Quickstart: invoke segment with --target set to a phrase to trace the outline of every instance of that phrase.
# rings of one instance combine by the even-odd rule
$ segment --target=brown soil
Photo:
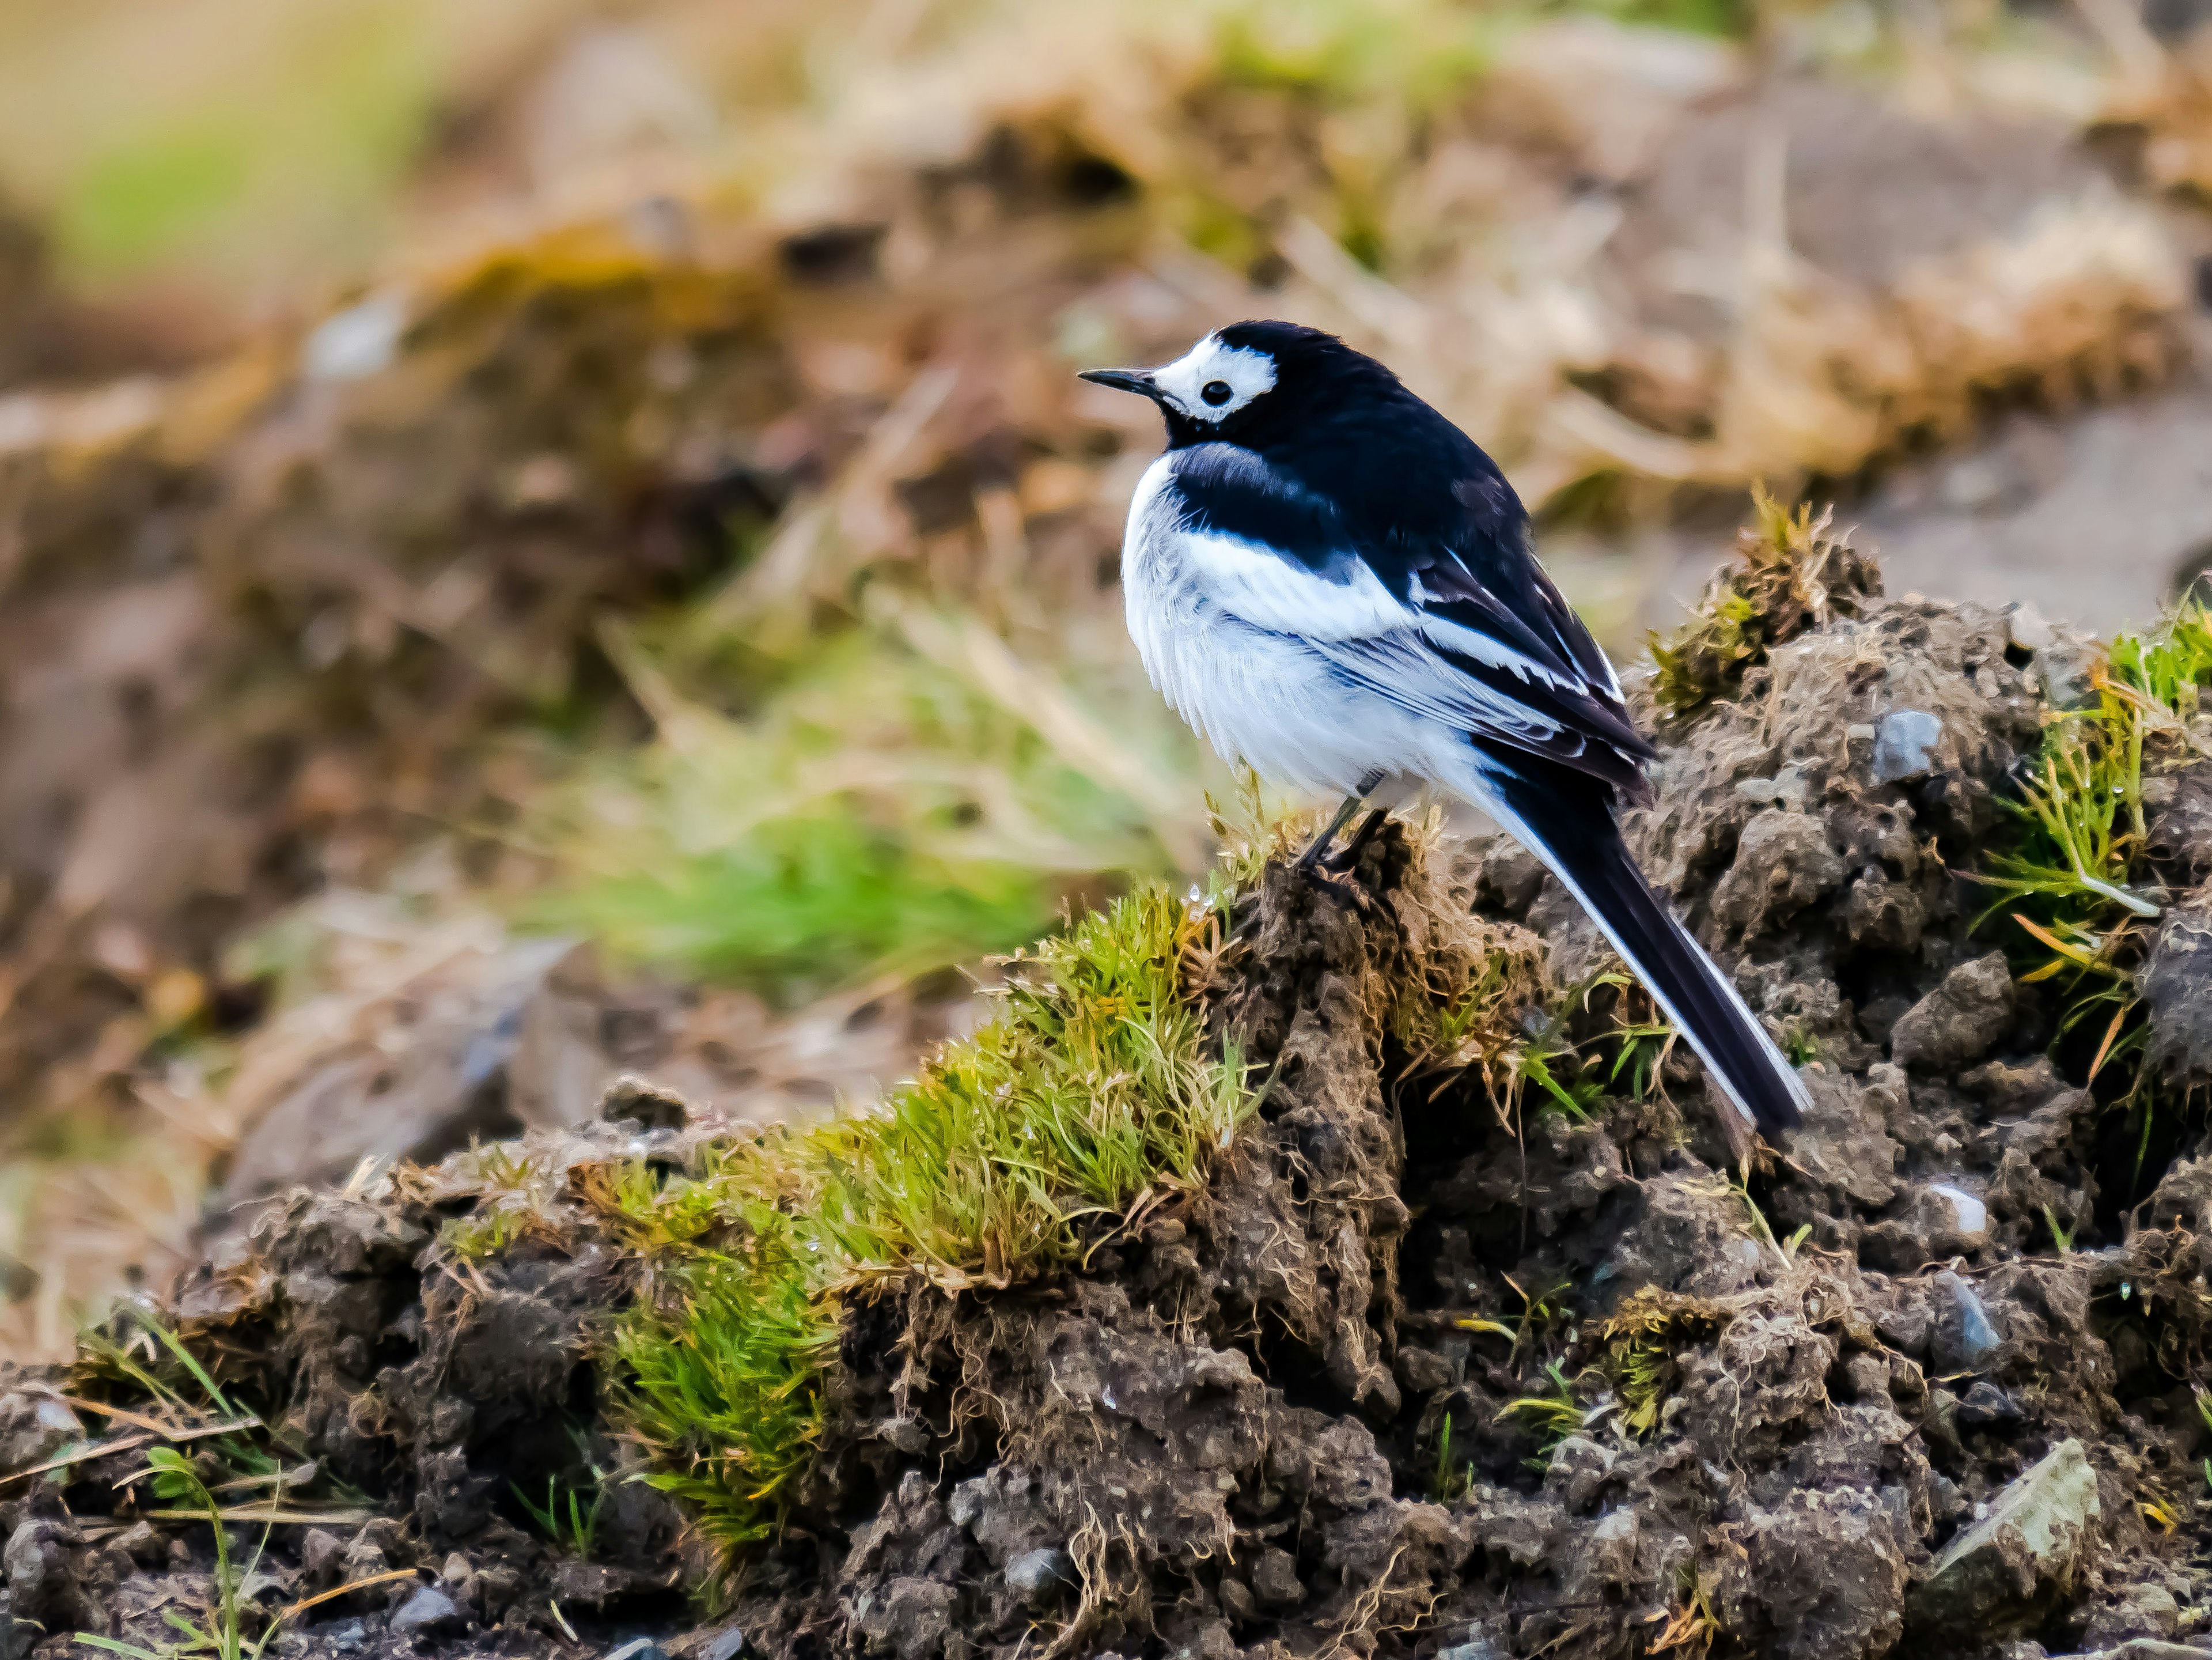
[[[264,1594],[283,1602],[393,1566],[421,1571],[314,1609],[289,1653],[592,1653],[642,1632],[680,1655],[876,1656],[1431,1654],[1872,1656],[2075,1651],[2203,1632],[2212,1614],[2202,1420],[2186,1381],[2205,1341],[2212,1164],[2165,1127],[2143,1156],[2052,1035],[2053,1009],[1969,930],[1975,897],[1948,873],[1980,845],[2060,667],[2012,642],[2003,616],[1929,602],[1881,600],[1780,648],[1731,701],[1665,732],[1657,802],[1632,828],[1644,856],[1778,1031],[1813,1051],[1813,1114],[1789,1146],[1735,1184],[1689,1058],[1670,1056],[1656,1089],[1577,1121],[1528,1095],[1517,1111],[1419,1039],[1485,951],[1542,937],[1556,983],[1575,984],[1603,959],[1587,921],[1509,844],[1425,852],[1391,826],[1339,878],[1267,870],[1205,994],[1272,1080],[1258,1119],[1203,1199],[1101,1239],[1078,1274],[1006,1293],[893,1295],[848,1315],[823,1445],[781,1540],[740,1578],[726,1614],[700,1627],[681,1592],[711,1567],[649,1489],[616,1486],[590,1563],[549,1551],[514,1500],[580,1457],[611,1464],[590,1340],[633,1271],[591,1221],[589,1171],[628,1152],[681,1164],[704,1132],[633,1122],[533,1145],[568,1182],[545,1238],[472,1267],[435,1243],[471,1201],[466,1158],[358,1198],[297,1196],[217,1250],[173,1309],[239,1391],[381,1514],[345,1534],[279,1529]],[[0,1491],[11,1614],[46,1630],[153,1633],[157,1606],[205,1584],[205,1529],[137,1523],[125,1453]],[[1931,1565],[2009,1484],[2071,1438],[2094,1473],[2089,1514],[2039,1557],[2011,1539],[1995,1590],[1930,1580]],[[68,1437],[33,1376],[0,1404],[0,1462],[27,1462]],[[1516,1401],[1552,1392],[1544,1362],[1574,1383],[1580,1426],[1547,1436]],[[2192,879],[2186,771],[2161,822],[2176,884]],[[1575,1035],[1601,1032],[1615,987],[1579,1004]]]

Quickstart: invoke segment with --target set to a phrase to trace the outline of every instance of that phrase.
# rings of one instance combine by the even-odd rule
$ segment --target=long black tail
[[[1799,1124],[1808,1101],[1802,1084],[1721,971],[1656,895],[1631,857],[1613,816],[1613,790],[1595,780],[1572,771],[1501,767],[1484,769],[1492,800],[1485,803],[1576,896],[1705,1062],[1743,1118],[1774,1140]]]

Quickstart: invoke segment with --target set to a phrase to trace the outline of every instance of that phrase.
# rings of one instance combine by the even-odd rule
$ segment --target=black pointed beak
[[[1079,372],[1079,378],[1097,384],[1142,395],[1159,403],[1165,395],[1149,372],[1115,369],[1096,369]]]

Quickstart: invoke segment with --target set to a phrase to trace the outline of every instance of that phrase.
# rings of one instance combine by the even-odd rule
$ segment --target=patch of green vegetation
[[[560,927],[580,927],[632,959],[679,964],[714,977],[751,984],[838,983],[869,972],[917,971],[1011,946],[1049,923],[1052,895],[1036,871],[1008,861],[965,860],[934,854],[893,825],[867,822],[851,797],[841,795],[753,827],[743,841],[679,858],[658,869],[613,873],[538,907],[535,919]]]
[[[1252,1106],[1236,1052],[1213,1058],[1185,982],[1194,954],[1218,940],[1218,909],[1155,886],[1121,900],[1014,962],[999,1015],[969,1038],[950,1044],[874,1116],[773,1134],[720,1151],[702,1173],[661,1183],[642,1164],[607,1177],[592,1198],[645,1257],[651,1280],[614,1332],[614,1396],[626,1432],[650,1455],[650,1481],[690,1505],[704,1535],[732,1554],[774,1533],[821,1432],[824,1371],[834,1361],[842,1303],[920,1280],[948,1291],[1007,1286],[1069,1264],[1127,1214],[1199,1187]]]
[[[1542,942],[1522,928],[1478,921],[1481,939],[1465,985],[1432,988],[1433,999],[1419,1000],[1397,1033],[1413,1056],[1413,1074],[1455,1070],[1473,1072],[1510,1122],[1526,1100],[1585,1123],[1608,1093],[1644,1101],[1659,1088],[1661,1069],[1674,1043],[1674,1028],[1658,1018],[1640,984],[1619,968],[1602,968],[1564,991],[1550,984]],[[1596,993],[1615,992],[1610,1004],[1593,1011]]]
[[[1634,1292],[1595,1332],[1605,1347],[1602,1366],[1622,1407],[1622,1426],[1637,1436],[1649,1436],[1658,1426],[1664,1407],[1680,1386],[1681,1371],[1678,1357],[1684,1348],[1711,1337],[1729,1320],[1727,1310],[1699,1299],[1646,1286]]]
[[[1559,1297],[1571,1286],[1565,1281],[1532,1297],[1511,1275],[1504,1275],[1505,1283],[1522,1303],[1522,1314],[1498,1319],[1485,1317],[1464,1317],[1453,1322],[1459,1329],[1503,1335],[1511,1340],[1506,1364],[1511,1365],[1525,1348],[1532,1347],[1569,1317],[1565,1307]]]
[[[152,259],[234,205],[252,179],[259,137],[251,128],[233,119],[211,119],[112,149],[90,161],[67,199],[57,228],[63,245],[82,268],[98,272],[133,269]]]
[[[1835,617],[1856,615],[1864,601],[1882,593],[1879,569],[1832,532],[1832,508],[1814,514],[1810,504],[1785,508],[1761,485],[1753,486],[1753,522],[1739,533],[1735,562],[1717,571],[1699,599],[1690,621],[1669,640],[1652,635],[1653,693],[1663,711],[1680,718],[1735,691],[1747,670],[1765,661],[1770,650]]]
[[[598,1529],[606,1496],[606,1472],[585,1458],[587,1481],[562,1483],[557,1476],[548,1476],[543,1505],[519,1487],[509,1483],[514,1497],[550,1541],[577,1559],[587,1560],[593,1556],[598,1540]]]
[[[79,1334],[76,1367],[82,1379],[119,1385],[139,1398],[152,1402],[180,1425],[196,1425],[210,1414],[242,1426],[236,1432],[209,1437],[198,1442],[198,1450],[211,1454],[240,1481],[264,1481],[282,1477],[283,1458],[266,1444],[271,1432],[221,1387],[205,1365],[178,1335],[142,1308],[125,1305],[106,1327],[88,1327]]]
[[[391,193],[417,151],[436,104],[443,28],[428,5],[408,3],[368,8],[301,9],[282,27],[259,29],[252,20],[230,20],[229,59],[216,90],[190,72],[148,88],[144,99],[94,99],[83,132],[64,137],[58,160],[54,229],[67,273],[103,282],[179,260],[221,280],[255,268],[272,254],[289,270],[305,265],[325,271],[368,251],[389,222]]]
[[[1724,38],[1739,38],[1750,34],[1757,15],[1752,0],[1575,0],[1571,7],[1559,5],[1556,9],[1576,9],[1596,13],[1630,24]]]
[[[1561,1443],[1583,1430],[1591,1414],[1577,1398],[1573,1380],[1568,1377],[1562,1364],[1555,1360],[1547,1365],[1544,1374],[1551,1387],[1546,1393],[1519,1397],[1506,1402],[1498,1414],[1498,1421],[1515,1420],[1539,1436],[1540,1457],[1534,1462],[1538,1468]]]
[[[2136,980],[2148,945],[2144,923],[2160,915],[2160,904],[2132,885],[2141,874],[2147,836],[2144,807],[2145,776],[2197,757],[2186,730],[2212,678],[2212,611],[2192,598],[2154,629],[2117,636],[2094,679],[2096,702],[2054,717],[2009,806],[2016,829],[2009,846],[1966,876],[1996,895],[1975,926],[2002,917],[2014,925],[2008,943],[2022,982],[2061,982],[2060,1037],[2087,1024],[2100,1036],[2087,1072],[2092,1080],[2109,1064],[2121,1062],[2131,1073],[2123,1100],[2142,1111],[2145,1138],[2151,1124],[2140,1059],[2145,1033],[2129,1019],[2139,1000]]]
[[[258,1604],[243,1595],[244,1583],[256,1572],[274,1523],[266,1524],[249,1558],[243,1565],[233,1563],[223,1510],[189,1461],[173,1447],[149,1449],[146,1471],[156,1496],[179,1508],[204,1517],[212,1532],[217,1560],[214,1584],[216,1601],[203,1621],[194,1620],[172,1607],[162,1609],[164,1620],[185,1639],[159,1651],[83,1632],[74,1633],[77,1644],[141,1660],[175,1660],[182,1655],[205,1655],[216,1660],[259,1660],[279,1630],[283,1616],[266,1620],[258,1638],[249,1641],[245,1634],[249,1610],[256,1620],[264,1619]]]
[[[1477,80],[1492,60],[1502,17],[1497,9],[1423,0],[1384,0],[1383,3],[1348,3],[1346,0],[1270,0],[1270,4],[1232,8],[1219,22],[1217,75],[1229,86],[1290,88],[1336,105],[1381,98],[1415,113],[1433,111]]]
[[[441,1231],[441,1243],[455,1257],[464,1261],[480,1262],[496,1257],[510,1250],[527,1232],[527,1219],[514,1208],[496,1205],[482,1205],[470,1214],[447,1221]]]
[[[1030,701],[980,685],[871,629],[817,642],[811,657],[744,715],[722,712],[678,690],[665,661],[641,648],[627,667],[660,729],[653,745],[606,759],[571,787],[532,806],[525,839],[552,854],[559,875],[526,913],[532,925],[592,935],[620,957],[759,988],[793,1000],[878,976],[917,974],[1017,946],[1049,927],[1069,891],[1170,873],[1188,852],[1129,791],[1132,778],[1174,781],[1189,759],[1136,721],[1106,738],[1055,678]]]
[[[1666,1623],[1650,1641],[1650,1654],[1678,1653],[1686,1660],[1702,1660],[1726,1634],[1711,1604],[1711,1590],[1691,1563],[1684,1563],[1678,1571],[1681,1602],[1669,1612]]]
[[[1443,1414],[1438,1437],[1437,1459],[1431,1483],[1431,1497],[1433,1502],[1449,1505],[1464,1497],[1473,1485],[1474,1466],[1471,1461],[1464,1461],[1455,1466],[1451,1455],[1452,1417],[1449,1411]]]

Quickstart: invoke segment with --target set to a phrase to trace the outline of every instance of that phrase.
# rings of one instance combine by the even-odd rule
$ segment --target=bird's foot
[[[1345,874],[1355,869],[1364,849],[1380,830],[1388,818],[1388,810],[1378,808],[1370,812],[1342,848],[1326,856],[1321,862],[1322,867],[1334,874]]]

